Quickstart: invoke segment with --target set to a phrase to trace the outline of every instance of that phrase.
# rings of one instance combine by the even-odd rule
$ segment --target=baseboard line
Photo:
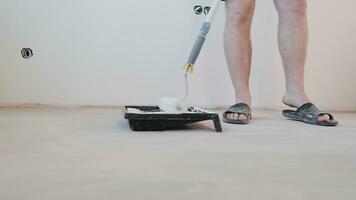
[[[0,109],[108,109],[115,110],[120,109],[125,105],[71,105],[52,104],[30,103],[20,103],[16,104],[10,103],[0,103]],[[221,110],[225,110],[228,106],[229,105],[198,105],[196,106],[204,109]],[[256,110],[276,111],[280,111],[284,109],[284,107],[276,108],[252,107]],[[356,112],[356,110],[345,110],[341,109],[339,110],[332,110],[332,112],[354,113]]]

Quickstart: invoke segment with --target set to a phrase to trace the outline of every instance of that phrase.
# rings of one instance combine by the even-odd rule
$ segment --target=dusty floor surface
[[[254,113],[255,119],[250,126],[242,126],[224,125],[224,134],[213,133],[211,122],[192,126],[201,129],[161,132],[130,132],[127,122],[123,118],[120,110],[111,109],[0,109],[0,200],[88,200],[111,199],[134,200],[160,199],[167,200],[201,200],[215,199],[232,200],[240,199],[247,200],[253,199],[270,200],[356,200],[356,114],[348,113],[336,113],[336,117],[341,121],[340,127],[334,128],[316,127],[282,119],[279,112],[259,111]]]

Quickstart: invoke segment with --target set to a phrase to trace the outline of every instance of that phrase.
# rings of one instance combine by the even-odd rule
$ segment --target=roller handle
[[[205,22],[201,30],[201,32],[198,36],[193,47],[189,57],[187,63],[190,64],[194,65],[202,49],[206,40],[206,37],[208,33],[210,28],[210,24],[206,22]]]
[[[196,40],[189,57],[186,65],[185,66],[187,74],[188,72],[192,72],[193,70],[194,65],[203,47],[206,40],[206,38],[210,30],[211,24],[215,16],[220,4],[221,0],[214,0],[214,2],[211,8],[207,17],[202,26],[199,34]]]

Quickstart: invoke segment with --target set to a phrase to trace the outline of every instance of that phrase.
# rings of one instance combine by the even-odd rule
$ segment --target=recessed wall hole
[[[24,59],[29,59],[33,56],[33,52],[32,49],[28,48],[24,48],[21,50],[21,54]]]

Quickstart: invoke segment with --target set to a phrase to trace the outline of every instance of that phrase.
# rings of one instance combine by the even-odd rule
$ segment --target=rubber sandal
[[[283,112],[283,116],[289,119],[306,123],[314,125],[325,126],[336,126],[338,123],[330,113],[321,112],[314,104],[310,103],[306,103],[298,108],[297,110],[284,110]],[[329,120],[325,121],[320,121],[318,120],[319,116],[323,116],[321,115],[325,115],[329,116]]]
[[[227,123],[236,124],[248,124],[252,118],[251,111],[250,107],[246,104],[244,103],[240,103],[232,106],[225,112],[224,111],[223,117],[223,121]],[[238,120],[232,119],[227,118],[228,113],[229,114],[234,114],[245,115],[247,118],[247,120],[242,120],[236,119]]]

